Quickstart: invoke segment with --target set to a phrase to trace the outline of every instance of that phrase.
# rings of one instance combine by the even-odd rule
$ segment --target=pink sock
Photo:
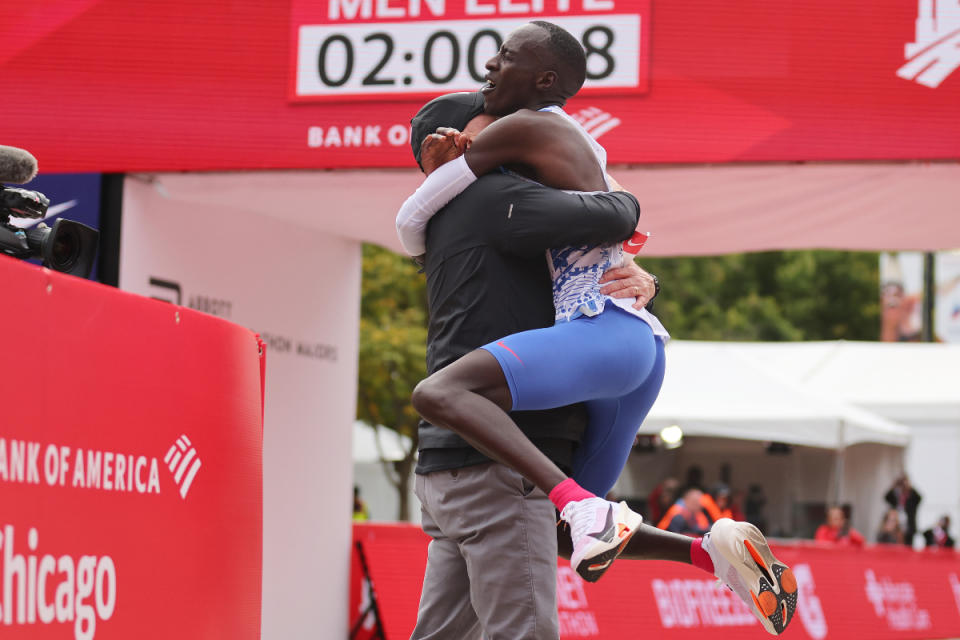
[[[692,543],[690,552],[691,562],[694,566],[703,570],[712,575],[715,573],[715,567],[708,553],[702,547],[703,538],[695,538]]]
[[[578,485],[572,478],[567,478],[552,489],[549,493],[549,498],[558,510],[562,511],[569,502],[579,501],[596,496]]]

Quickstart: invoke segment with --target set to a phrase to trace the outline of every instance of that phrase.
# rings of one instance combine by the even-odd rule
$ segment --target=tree
[[[400,461],[381,460],[386,476],[399,493],[398,520],[409,520],[409,482],[416,458],[418,439],[417,427],[419,419],[410,402],[410,396],[415,385],[426,376],[426,290],[424,278],[409,259],[372,245],[364,245],[363,250],[363,263],[357,408],[357,417],[377,430],[384,426],[410,438],[411,446]]]
[[[656,303],[656,312],[675,338],[706,340],[878,340],[880,324],[878,254],[819,250],[813,251],[767,252],[708,257],[644,258],[641,253],[638,263],[659,277],[663,291]]]

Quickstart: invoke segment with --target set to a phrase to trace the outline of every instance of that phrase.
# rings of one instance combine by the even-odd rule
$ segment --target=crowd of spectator
[[[902,545],[913,548],[917,530],[917,511],[922,498],[918,491],[912,486],[907,475],[901,474],[883,497],[888,507],[883,516],[874,541],[881,544]],[[816,541],[843,545],[862,546],[866,540],[862,534],[849,525],[849,515],[842,506],[830,506],[827,511],[826,520],[816,531],[815,536]],[[954,540],[949,531],[950,525],[950,517],[945,515],[940,518],[935,526],[922,532],[925,547],[950,549],[954,548]]]
[[[717,519],[725,517],[752,522],[763,530],[767,529],[764,513],[766,498],[760,485],[751,485],[747,492],[733,490],[725,483],[717,483],[709,487],[704,486],[701,469],[695,466],[688,470],[686,481],[682,484],[675,478],[669,477],[660,482],[649,495],[643,507],[647,522],[654,523],[661,529],[693,536],[703,535]],[[906,475],[902,473],[884,495],[887,508],[877,530],[875,542],[883,544],[913,546],[917,531],[917,511],[922,498]],[[824,522],[815,530],[814,539],[818,542],[845,546],[862,547],[868,538],[850,524],[849,506],[833,505],[827,508]],[[922,532],[925,547],[954,549],[955,540],[950,533],[950,517],[945,515],[940,518],[935,526]]]
[[[752,486],[749,494],[745,495],[741,492],[733,492],[727,484],[720,482],[708,488],[703,484],[701,468],[693,466],[688,471],[685,485],[672,477],[664,479],[649,495],[646,506],[647,520],[662,529],[693,536],[699,536],[708,531],[714,522],[721,518],[729,518],[740,521],[749,520],[746,513],[753,509],[758,520],[762,520],[761,511],[766,498],[758,485]]]

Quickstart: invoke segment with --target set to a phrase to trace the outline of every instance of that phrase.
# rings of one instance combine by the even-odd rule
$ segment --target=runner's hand
[[[604,294],[619,299],[636,298],[636,302],[631,306],[638,310],[644,308],[655,295],[656,289],[652,275],[645,271],[634,262],[630,261],[623,266],[606,271],[599,281],[600,285],[606,283],[599,291]]]

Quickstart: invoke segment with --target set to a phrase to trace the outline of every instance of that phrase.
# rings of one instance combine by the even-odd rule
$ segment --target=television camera
[[[86,278],[91,273],[98,246],[99,232],[91,227],[71,220],[57,219],[51,227],[42,222],[49,206],[49,199],[41,193],[25,189],[0,185],[0,252],[19,259],[40,258],[45,267]],[[21,183],[29,182],[36,174],[36,160],[27,152],[17,148],[0,146],[0,181]],[[21,228],[11,222],[11,218],[42,221],[32,226]]]

